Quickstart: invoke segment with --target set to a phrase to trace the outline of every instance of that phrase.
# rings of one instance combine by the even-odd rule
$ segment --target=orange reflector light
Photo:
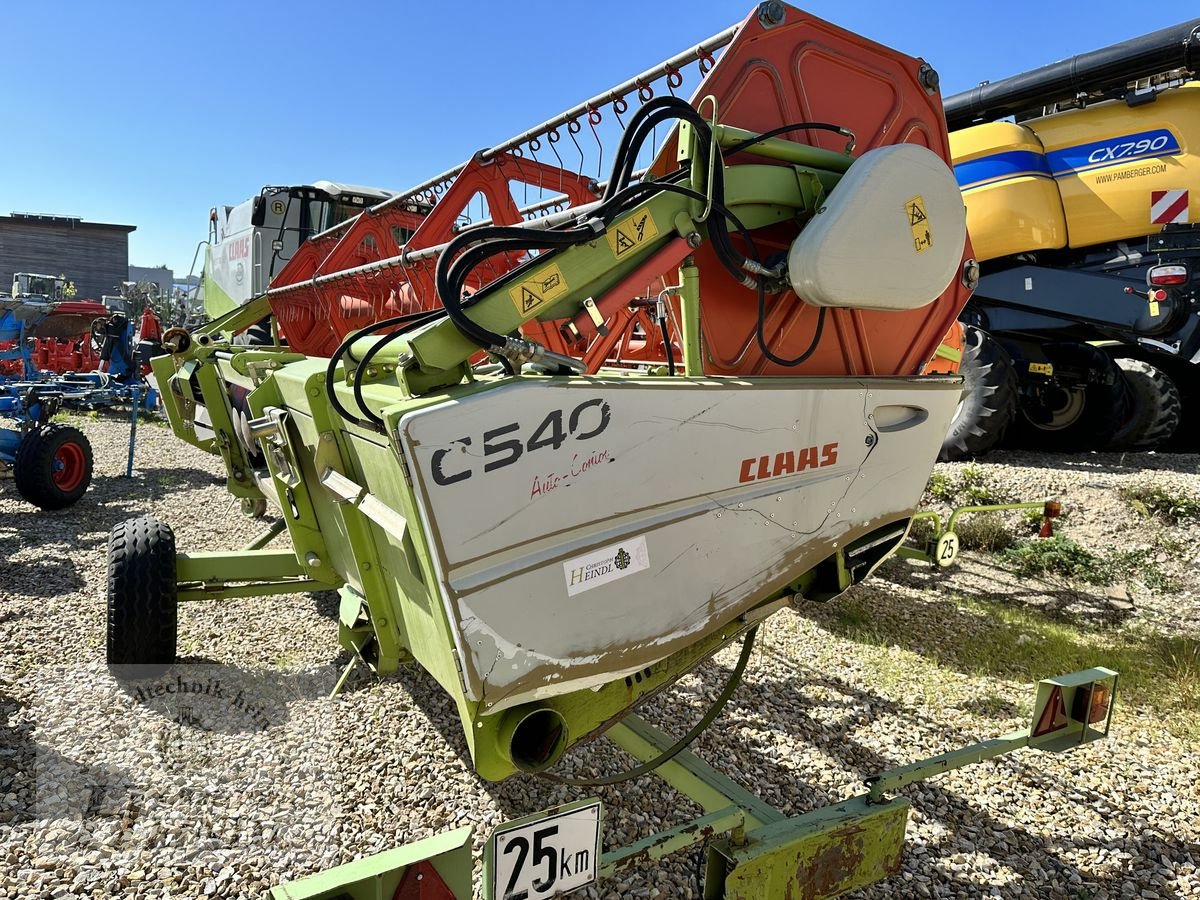
[[[1037,737],[1057,731],[1067,726],[1068,721],[1062,696],[1061,686],[1055,685],[1033,731],[1032,737]]]
[[[1050,519],[1056,518],[1062,515],[1062,507],[1061,502],[1054,500],[1047,500],[1044,505],[1043,510],[1043,517]]]
[[[1102,722],[1107,718],[1111,699],[1111,690],[1108,683],[1094,682],[1077,689],[1073,703],[1072,718],[1090,725]]]
[[[1185,284],[1189,278],[1186,267],[1182,265],[1163,265],[1154,267],[1149,272],[1148,282],[1152,285],[1167,286]]]

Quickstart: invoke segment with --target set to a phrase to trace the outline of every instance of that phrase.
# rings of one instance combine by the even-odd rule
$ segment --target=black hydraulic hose
[[[852,138],[854,134],[842,126],[830,123],[818,122],[798,122],[777,127],[742,141],[723,150],[727,155],[743,151],[763,141],[792,131],[803,130],[821,130],[828,131]]]
[[[718,260],[735,280],[759,292],[758,341],[765,357],[780,365],[798,365],[814,352],[824,324],[824,312],[820,314],[813,346],[791,363],[774,355],[767,347],[764,334],[765,286],[763,277],[750,277],[759,256],[747,229],[724,205],[724,168],[722,151],[716,147],[717,160],[710,160],[712,131],[708,122],[687,102],[675,97],[655,98],[637,111],[622,136],[613,165],[612,175],[599,206],[591,211],[590,218],[606,226],[641,199],[668,190],[708,203],[716,214],[707,219],[708,233]],[[539,254],[539,261],[556,250],[595,239],[599,235],[593,228],[577,227],[567,230],[536,230],[520,226],[496,226],[467,232],[452,241],[443,253],[437,266],[437,289],[447,314],[463,335],[484,349],[503,347],[506,339],[473,321],[464,311],[473,301],[462,299],[463,285],[472,270],[484,260],[499,253],[549,248],[548,253]],[[665,179],[626,186],[642,144],[653,128],[666,119],[679,119],[690,122],[697,130],[698,162],[712,174],[709,195],[673,183],[679,172]],[[768,138],[794,130],[812,128],[846,134],[844,127],[822,122],[800,122],[778,127],[734,146],[728,153],[742,150]],[[731,243],[726,220],[733,223],[750,250],[751,258],[741,253]],[[508,276],[488,287],[496,288],[508,280]]]
[[[337,397],[335,389],[336,378],[335,371],[338,364],[354,342],[360,338],[385,328],[405,325],[411,323],[421,323],[442,316],[441,310],[435,310],[400,315],[376,322],[348,334],[332,355],[326,369],[325,378],[326,391],[334,408],[342,418],[362,427],[373,427],[370,422],[360,419],[344,407]]]
[[[687,748],[721,714],[740,682],[753,650],[758,625],[750,628],[744,636],[740,656],[723,689],[705,714],[686,734],[658,756],[642,764],[615,775],[593,779],[576,779],[550,773],[537,773],[538,776],[554,782],[571,786],[586,787],[615,785],[649,773],[672,759]]]
[[[673,349],[672,344],[667,331],[667,321],[665,315],[657,320],[658,321],[667,362],[669,376],[675,376],[676,372]]]
[[[826,317],[827,307],[819,307],[816,327],[809,346],[805,351],[798,356],[790,360],[784,359],[774,354],[767,345],[764,332],[765,326],[765,279],[760,277],[758,291],[758,307],[756,329],[756,339],[761,351],[766,358],[777,365],[790,368],[797,366],[808,360],[819,346],[823,333]]]
[[[484,259],[496,253],[517,250],[567,246],[595,238],[595,233],[587,229],[575,229],[571,231],[542,231],[514,226],[494,226],[465,232],[450,242],[439,258],[436,273],[437,291],[448,316],[463,335],[483,349],[504,346],[506,338],[481,326],[464,313],[462,300],[462,287],[468,272]],[[456,261],[455,256],[466,247],[471,247],[462,254],[466,259]],[[495,245],[504,240],[503,251]]]
[[[498,226],[467,232],[452,240],[439,259],[436,275],[438,293],[447,314],[462,334],[484,349],[504,346],[505,338],[481,326],[465,314],[461,288],[469,272],[484,259],[496,253],[526,249],[558,248],[596,239],[597,233],[589,228],[576,228],[568,231],[536,230],[518,226]],[[692,122],[701,134],[699,145],[707,152],[707,144],[703,137],[711,135],[708,124],[691,105],[677,98],[663,97],[640,108],[623,135],[611,178],[599,208],[593,212],[593,217],[607,224],[616,214],[612,207],[626,208],[627,202],[624,184],[628,179],[640,144],[659,121],[668,118],[681,118]],[[720,200],[723,196],[723,166],[713,166],[714,198]],[[731,258],[734,252],[729,246],[721,256]],[[462,258],[454,258],[463,250]]]
[[[602,197],[602,201],[609,201],[614,197],[626,186],[637,156],[637,151],[645,138],[645,133],[651,130],[665,118],[678,118],[674,113],[685,107],[694,114],[698,115],[690,104],[678,98],[665,96],[653,99],[642,105],[634,114],[622,135],[615,154],[612,174]],[[625,166],[629,166],[627,174]]]

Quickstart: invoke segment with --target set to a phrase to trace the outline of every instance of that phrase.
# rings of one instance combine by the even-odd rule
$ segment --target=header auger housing
[[[170,663],[176,601],[332,589],[340,592],[340,640],[354,659],[383,674],[415,660],[455,699],[476,771],[489,781],[548,770],[571,745],[611,728],[644,699],[740,638],[745,665],[757,626],[789,602],[830,599],[869,574],[903,539],[959,395],[958,378],[919,374],[967,299],[973,262],[930,67],[779,3],[765,3],[733,29],[309,241],[262,296],[193,334],[173,333],[155,368],[176,434],[225,459],[229,488],[252,511],[274,506],[280,515],[261,540],[237,554],[173,555],[171,596],[137,600],[169,621],[142,650],[110,617],[110,663]],[[582,138],[611,114],[624,125],[605,183],[588,176]],[[287,344],[246,348],[230,338],[272,314]],[[633,752],[656,766],[660,740],[621,731]],[[693,64],[703,76],[690,102],[653,92],[678,87]],[[291,550],[260,549],[286,528]],[[567,140],[580,150],[577,166],[561,163]],[[467,223],[463,214],[482,195],[481,222]],[[133,553],[120,566],[163,565]],[[159,548],[174,539],[152,522]]]

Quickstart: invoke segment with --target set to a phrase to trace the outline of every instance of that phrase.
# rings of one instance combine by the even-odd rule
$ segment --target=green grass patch
[[[896,646],[919,654],[939,666],[967,674],[1028,682],[1102,665],[1116,670],[1120,675],[1118,701],[1149,708],[1170,731],[1183,738],[1200,738],[1200,641],[1186,636],[1163,634],[1143,626],[1099,632],[1052,620],[1039,612],[986,601],[957,599],[942,601],[944,628],[931,635],[928,629],[913,629],[911,621],[898,610],[893,614],[885,604],[906,602],[899,599],[886,601],[882,607],[856,598],[842,598],[822,610],[816,620],[824,627],[860,643],[884,647]]]
[[[1157,565],[1146,550],[1117,551],[1107,555],[1096,554],[1067,537],[1060,534],[1050,538],[1021,540],[999,552],[1000,559],[1016,568],[1019,574],[1031,577],[1061,577],[1071,581],[1101,586],[1111,585],[1119,581],[1133,578],[1142,582],[1148,589],[1162,593],[1175,587],[1175,581]]]
[[[1185,521],[1200,519],[1200,500],[1181,494],[1174,494],[1157,484],[1150,482],[1144,482],[1120,488],[1120,494],[1136,512],[1146,517],[1155,517],[1169,525],[1175,525]]]
[[[999,552],[1013,546],[1017,539],[1003,516],[995,511],[962,516],[954,528],[960,540],[960,546],[964,549],[991,552]]]
[[[1009,502],[1008,496],[981,467],[973,465],[967,465],[953,473],[933,472],[926,487],[926,492],[936,500],[951,505],[968,506],[998,504]]]

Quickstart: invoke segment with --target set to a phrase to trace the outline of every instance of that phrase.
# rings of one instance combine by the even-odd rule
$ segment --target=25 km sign
[[[596,881],[600,862],[601,800],[589,799],[505,824],[496,829],[489,840],[485,856],[485,881],[489,900],[537,900],[565,895]]]

